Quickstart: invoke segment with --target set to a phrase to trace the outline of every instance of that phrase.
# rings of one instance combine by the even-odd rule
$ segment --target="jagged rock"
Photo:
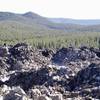
[[[43,95],[42,95],[40,96],[39,96],[37,100],[53,100],[47,96]],[[56,98],[56,100],[57,100],[57,99]]]
[[[50,57],[53,53],[53,51],[52,50],[44,49],[46,50],[42,50],[42,55],[46,57]]]
[[[91,88],[87,88],[80,91],[79,95],[81,95],[83,97],[89,96],[96,99],[100,99],[100,87],[95,87]]]
[[[46,82],[47,82],[49,78],[50,80],[49,74],[47,73],[49,73],[47,68],[42,68],[36,71],[32,70],[34,71],[22,72],[16,72],[10,75],[10,76],[9,80],[5,82],[6,85],[11,86],[19,86],[20,85],[24,90],[28,90],[29,89],[34,85],[42,85]]]
[[[41,94],[40,90],[38,89],[30,89],[28,92],[28,94],[30,97],[31,98],[34,100],[37,100],[38,98]]]
[[[69,52],[68,48],[63,48],[59,50],[56,52],[57,53],[53,55],[52,61],[55,63],[61,64],[61,66],[65,59],[67,60],[68,50]]]
[[[6,85],[2,85],[0,88],[0,95],[2,96],[7,93],[7,92],[11,90],[11,88]]]
[[[11,46],[0,47],[1,48],[3,48],[2,50],[0,49],[0,96],[0,100],[30,100],[30,98],[34,100],[85,100],[100,99],[100,66],[99,49],[92,48],[86,47],[82,47],[78,49],[73,47],[66,48],[62,48],[59,50],[52,56],[52,52],[47,49],[47,50],[32,49],[30,46],[24,43],[19,43],[15,45],[10,47]],[[5,53],[4,54],[3,50],[4,49],[7,49]]]
[[[19,87],[13,87],[11,88],[5,85],[2,85],[4,86],[0,89],[0,93],[1,97],[0,95],[0,100],[29,100],[28,97],[27,97],[25,92]]]
[[[20,86],[25,90],[30,89],[28,88],[32,87],[33,84],[36,78],[36,75],[34,73],[36,72],[32,71],[34,72],[30,71],[32,72],[16,72],[10,75],[10,76],[9,80],[5,82],[5,84],[12,87],[13,86]],[[34,78],[35,78],[35,79],[34,80]]]
[[[52,62],[60,65],[64,65],[66,62],[70,62],[73,61],[73,62],[81,60],[83,61],[90,60],[96,58],[96,54],[92,51],[91,51],[88,49],[76,49],[72,47],[68,48],[62,48],[55,53],[57,54],[54,54],[52,58]]]
[[[9,50],[8,47],[4,46],[5,47],[0,47],[0,57],[4,57],[8,55],[9,54]]]
[[[90,50],[93,51],[100,59],[100,49],[95,48],[91,47]]]
[[[50,55],[48,50],[47,49],[43,51],[42,50],[42,55],[46,57],[50,57],[48,56]]]
[[[39,86],[34,88],[38,88],[38,90],[42,93],[40,94],[44,95],[50,96],[50,89],[49,91],[48,87],[44,86]]]
[[[62,94],[53,94],[49,97],[53,100],[63,100]]]
[[[0,58],[0,75],[7,73],[8,69],[9,71],[10,66],[6,63],[6,59]]]
[[[94,63],[89,66],[90,67],[85,68],[78,72],[78,74],[70,81],[68,85],[69,85],[71,90],[80,90],[84,88],[87,88],[92,87],[90,89],[96,86],[99,87],[100,87],[100,64],[94,64]],[[92,96],[95,97],[98,95],[96,93],[96,96]]]
[[[29,100],[24,91],[20,88],[15,88],[14,90],[10,90],[7,94],[5,94],[3,98],[5,98],[2,100]]]
[[[28,45],[24,43],[19,43],[14,46],[15,47],[10,48],[10,51],[11,55],[15,57],[16,59],[21,60],[27,59],[28,60],[30,56],[32,48],[31,50]]]
[[[89,47],[84,45],[80,47],[81,50],[85,50],[90,48]]]
[[[22,66],[26,66],[20,61],[16,61],[12,67],[11,70],[20,70],[24,67]]]

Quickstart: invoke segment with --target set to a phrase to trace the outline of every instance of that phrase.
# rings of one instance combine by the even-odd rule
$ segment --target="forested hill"
[[[91,25],[89,25],[90,24],[83,20],[81,21],[86,24],[88,25],[82,25],[81,25],[77,23],[72,23],[72,22],[67,20],[67,19],[60,19],[62,20],[64,21],[59,21],[61,20],[59,19],[58,23],[57,21],[58,19],[51,21],[51,19],[50,18],[46,18],[32,12],[28,12],[24,14],[19,14],[8,12],[0,12],[0,33],[19,33],[17,34],[23,33],[30,34],[28,33],[35,34],[64,34],[72,32],[76,33],[75,32],[81,33],[86,32],[100,32],[100,27],[99,23],[100,21],[95,19],[95,24]],[[88,21],[92,23],[94,23],[94,21],[90,20],[92,21]],[[68,23],[66,22],[68,21]],[[75,22],[77,22],[76,20]]]

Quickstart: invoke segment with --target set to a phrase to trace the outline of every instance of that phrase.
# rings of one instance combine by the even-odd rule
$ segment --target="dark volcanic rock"
[[[0,100],[29,100],[41,100],[39,99],[46,100],[72,100],[70,99],[77,100],[91,100],[100,99],[100,50],[98,49],[86,47],[85,46],[78,49],[73,47],[59,49],[55,54],[51,50],[47,49],[42,50],[38,49],[34,49],[28,45],[24,43],[19,43],[14,46],[8,47],[6,45],[2,47],[0,47]],[[32,99],[27,99],[30,98]]]
[[[50,57],[53,53],[53,51],[52,50],[44,49],[46,50],[42,50],[42,55],[46,57]]]
[[[52,58],[52,62],[60,65],[63,65],[67,62],[75,61],[73,62],[77,61],[81,61],[80,60],[84,61],[88,60],[95,59],[96,55],[94,52],[89,50],[89,49],[86,48],[82,49],[84,48],[78,49],[76,49],[72,47],[68,47],[70,48],[63,48],[57,51],[56,54],[54,54]]]
[[[9,50],[8,47],[4,46],[2,47],[0,47],[0,57],[4,57],[8,55],[9,54]]]
[[[96,53],[96,54],[100,59],[100,49],[98,49],[92,48],[92,51]]]
[[[22,91],[24,90],[19,87],[15,87],[17,88],[9,89],[11,90],[8,89],[6,94],[2,94],[5,96],[3,96],[3,100],[29,100],[24,91]],[[1,99],[0,98],[0,100],[1,100]]]
[[[28,90],[29,89],[33,87],[31,86],[38,85],[43,85],[46,81],[47,83],[48,79],[50,79],[49,75],[48,74],[48,70],[45,68],[41,68],[40,70],[36,71],[22,72],[15,72],[15,73],[10,75],[10,79],[9,80],[5,82],[5,84],[11,87],[14,86],[21,86],[24,90]]]
[[[6,62],[6,59],[0,58],[0,75],[7,73],[8,69],[9,71],[9,66]]]
[[[100,86],[100,64],[91,64],[90,66],[79,71],[75,77],[69,82],[69,85],[71,89],[72,90],[76,89],[76,86],[78,89],[78,86],[80,90],[80,86],[82,88],[86,87],[85,88],[87,87],[88,89],[89,86],[94,87],[92,86],[96,87],[94,86]]]
[[[74,50],[72,49],[74,48],[63,48],[59,50],[56,52],[57,53],[53,55],[52,60],[54,63],[61,64],[61,66],[66,59],[66,61],[69,60],[74,60],[74,57],[75,59],[77,55],[76,55]],[[75,55],[74,56],[74,54],[75,54]],[[73,55],[73,56],[72,57],[72,55]]]
[[[10,48],[10,51],[11,55],[15,57],[16,59],[21,60],[27,59],[28,60],[30,56],[31,52],[31,50],[27,44],[23,43],[19,43],[14,46],[15,47]]]

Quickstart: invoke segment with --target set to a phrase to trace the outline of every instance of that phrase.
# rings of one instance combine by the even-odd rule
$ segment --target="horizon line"
[[[0,11],[1,12],[7,13],[20,14],[32,13],[38,15],[42,17],[49,18],[53,19],[51,18],[58,19],[63,19],[76,20],[100,20],[100,18],[86,18],[88,19],[84,18],[74,18],[62,17],[57,17],[59,16],[55,17],[44,16],[35,12],[31,11],[27,11],[22,13],[23,12],[19,12],[9,11]]]

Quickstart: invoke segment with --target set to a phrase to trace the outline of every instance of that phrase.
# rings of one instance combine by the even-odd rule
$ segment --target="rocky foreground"
[[[84,46],[85,47],[77,48],[79,49],[72,47],[66,48],[62,48],[57,51],[53,52],[55,51],[44,49],[46,50],[40,50],[34,49],[30,46],[24,43],[19,43],[13,46],[5,46],[5,45],[0,47],[0,100],[100,100],[100,50],[97,48],[92,48],[94,47],[89,48]]]

